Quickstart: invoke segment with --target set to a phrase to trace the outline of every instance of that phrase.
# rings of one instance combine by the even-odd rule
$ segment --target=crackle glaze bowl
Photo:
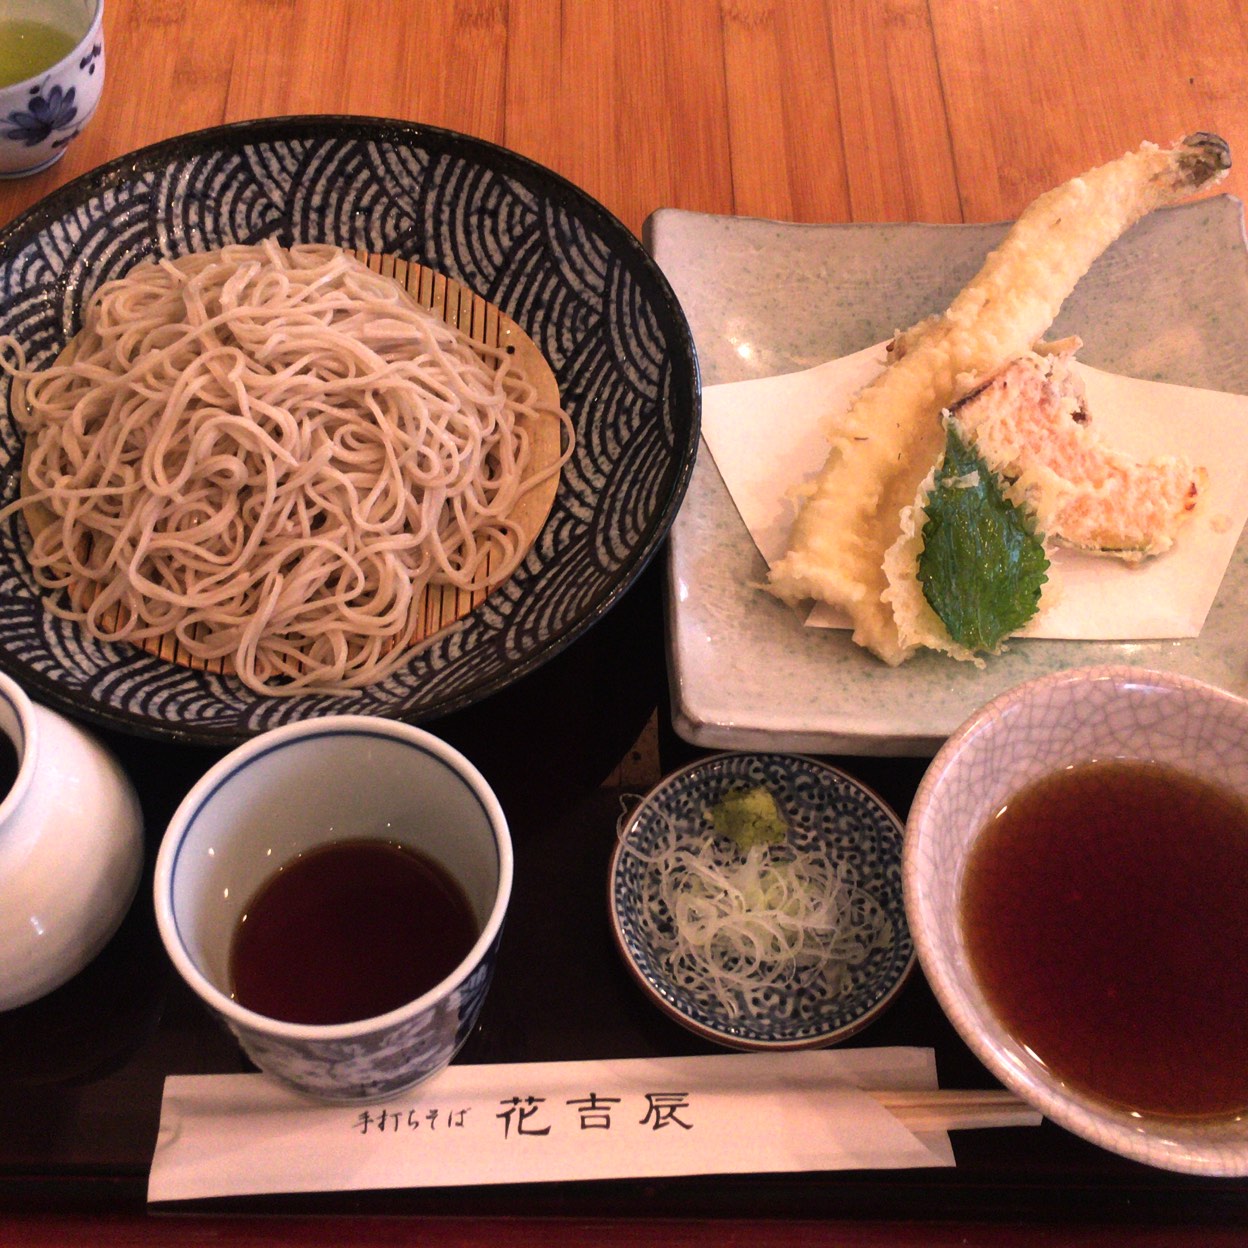
[[[7,0],[2,15],[14,22],[31,23],[60,32],[73,45],[61,58],[23,79],[0,88],[0,178],[14,178],[36,173],[56,163],[93,116],[103,89],[105,72],[103,20],[104,0]]]
[[[1160,763],[1216,783],[1248,800],[1248,701],[1190,677],[1125,666],[1102,666],[1059,672],[1027,681],[990,701],[950,736],[925,773],[907,820],[903,870],[906,910],[923,970],[941,1006],[968,1046],[997,1078],[1057,1124],[1107,1150],[1163,1169],[1217,1176],[1248,1175],[1248,1114],[1184,1119],[1147,1116],[1086,1093],[1061,1080],[1007,1029],[995,1014],[970,967],[960,916],[961,894],[970,850],[984,826],[1023,787],[1073,764],[1112,759]],[[1243,967],[1227,968],[1229,974],[1243,974]]]
[[[674,772],[645,796],[624,820],[609,870],[609,911],[614,940],[630,974],[654,1005],[697,1036],[732,1049],[777,1051],[824,1047],[846,1040],[875,1020],[899,995],[913,967],[915,955],[904,912],[900,873],[902,826],[894,812],[874,792],[835,767],[815,759],[781,753],[745,752],[715,755]],[[711,832],[706,813],[728,795],[762,787],[770,792],[787,827],[787,843],[797,852],[822,851],[860,892],[852,905],[882,919],[883,936],[862,961],[847,967],[833,994],[795,987],[735,990],[731,1007],[701,983],[692,985],[672,975],[663,952],[673,929],[673,917],[658,894],[659,869],[653,858],[661,845],[696,852]]]

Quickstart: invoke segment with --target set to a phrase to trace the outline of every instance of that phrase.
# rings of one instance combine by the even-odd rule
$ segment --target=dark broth
[[[417,851],[381,840],[354,840],[331,844],[298,856],[258,889],[235,933],[231,949],[230,972],[233,996],[243,1006],[274,1019],[305,1024],[338,1024],[374,1017],[410,1002],[438,984],[463,960],[481,933],[462,889],[439,864]]]
[[[1248,809],[1235,794],[1163,765],[1117,760],[1088,763],[1044,778],[1020,793],[981,831],[968,861],[960,903],[971,966],[992,1006],[1012,1035],[1069,1085],[1145,1114],[1186,1117],[1230,1114],[1248,1107]]]
[[[7,735],[0,731],[0,801],[5,800],[17,779],[20,763],[16,747]]]

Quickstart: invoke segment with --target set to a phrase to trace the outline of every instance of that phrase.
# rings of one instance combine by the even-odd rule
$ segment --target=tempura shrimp
[[[817,599],[844,609],[853,621],[854,640],[894,665],[914,652],[901,638],[885,592],[884,554],[898,537],[902,509],[913,503],[919,487],[942,451],[945,436],[939,413],[975,383],[1033,348],[1047,331],[1068,294],[1098,256],[1141,216],[1219,181],[1230,167],[1229,145],[1217,136],[1198,132],[1166,150],[1149,143],[1039,196],[1024,212],[1003,241],[943,315],[929,317],[900,337],[893,361],[859,395],[846,415],[825,430],[832,446],[824,466],[803,501],[793,527],[786,555],[771,569],[769,589],[787,602]]]

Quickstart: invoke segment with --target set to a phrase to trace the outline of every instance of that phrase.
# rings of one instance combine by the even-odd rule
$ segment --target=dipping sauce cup
[[[486,781],[466,758],[431,734],[407,724],[365,716],[334,716],[294,724],[265,733],[227,755],[196,784],[173,815],[157,859],[154,886],[158,927],[170,958],[187,983],[230,1028],[257,1067],[308,1094],[334,1102],[386,1099],[447,1066],[472,1030],[492,976],[512,882],[512,849],[505,815]],[[230,951],[250,903],[280,869],[314,851],[359,840],[383,841],[432,859],[461,889],[479,934],[463,958],[432,988],[406,1003],[374,1017],[339,1023],[288,1022],[250,1010],[235,998]],[[295,922],[288,937],[303,942],[308,934]]]
[[[1124,822],[1101,814],[1095,845],[1063,801],[1061,818],[1037,824],[1050,841],[1041,849],[1035,836],[1012,832],[1034,857],[1029,870],[1010,858],[1014,901],[997,894],[998,926],[979,923],[975,933],[1016,959],[1015,987],[1040,982],[1029,972],[1057,964],[1061,940],[1091,967],[1079,996],[1070,980],[1027,1002],[1024,1022],[1010,1021],[977,972],[965,901],[976,844],[1007,824],[1010,808],[1028,810],[1028,787],[1048,779],[1078,776],[1088,764],[1165,767],[1172,798],[1194,783],[1216,785],[1226,800],[1205,803],[1200,822],[1211,825],[1226,804],[1240,811],[1248,799],[1248,700],[1189,677],[1124,665],[1067,670],[1035,678],[999,695],[956,730],[932,760],[910,809],[902,864],[906,911],[925,975],[941,1007],[972,1051],[997,1078],[1052,1121],[1102,1148],[1159,1168],[1210,1176],[1248,1176],[1248,1112],[1238,1106],[1214,1113],[1168,1113],[1101,1091],[1107,1068],[1118,1078],[1129,1063],[1154,1067],[1156,1090],[1236,1065],[1244,1043],[1231,1029],[1230,1053],[1211,1050],[1212,1021],[1234,1012],[1212,997],[1235,999],[1245,969],[1237,957],[1220,974],[1207,955],[1239,942],[1244,912],[1192,887],[1205,874],[1183,865],[1177,847],[1212,847],[1194,821],[1163,832],[1176,843],[1168,871],[1150,865],[1146,882],[1138,864],[1157,864],[1157,833],[1142,814]],[[1078,999],[1087,1015],[1063,1039],[1092,1035],[1078,1064],[1062,1073],[1051,1045],[1054,1019],[1070,1013],[1070,1001]],[[1240,854],[1241,829],[1228,827],[1216,854],[1226,867],[1226,884],[1242,893],[1248,856]],[[1163,990],[1149,999],[1158,1018],[1141,1027],[1131,989],[1138,970]],[[1016,921],[1042,895],[1061,918],[1049,930]],[[1108,869],[1100,847],[1117,843],[1117,865]],[[1155,952],[1140,955],[1146,927]],[[1018,933],[1038,932],[1028,950]],[[1104,790],[1087,804],[1103,810]],[[1111,908],[1116,890],[1127,905]]]

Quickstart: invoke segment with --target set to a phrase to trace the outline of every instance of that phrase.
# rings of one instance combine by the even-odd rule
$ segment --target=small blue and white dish
[[[780,753],[746,752],[714,755],[669,775],[624,818],[609,872],[609,912],[613,935],[628,969],[655,1005],[700,1037],[735,1049],[772,1051],[823,1047],[846,1040],[871,1023],[899,994],[914,966],[915,950],[905,916],[901,879],[902,825],[895,813],[872,791],[837,768],[811,758]],[[864,959],[847,967],[832,993],[798,987],[733,993],[731,1007],[702,983],[677,982],[663,953],[673,934],[674,920],[665,902],[658,897],[661,880],[655,853],[681,847],[697,851],[717,834],[708,813],[727,797],[760,789],[770,792],[785,828],[785,846],[795,854],[823,853],[852,884],[860,904],[876,914],[879,934]]]

